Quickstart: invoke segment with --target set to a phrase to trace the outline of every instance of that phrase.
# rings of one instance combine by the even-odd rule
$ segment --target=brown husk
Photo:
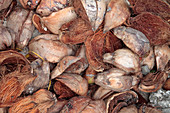
[[[168,74],[162,71],[161,72],[157,71],[159,72],[151,73],[147,74],[142,80],[141,83],[140,83],[138,88],[140,88],[138,89],[144,92],[154,92],[160,89],[163,85],[167,79],[168,75]]]
[[[65,43],[66,44],[76,44],[83,43],[90,34],[91,36],[94,32],[90,29],[91,26],[85,21],[81,18],[78,18],[73,21],[69,23],[67,23],[67,28],[65,24],[61,27],[61,29],[63,32],[60,37],[61,42]]]
[[[38,90],[35,94],[34,92],[34,94],[23,98],[15,103],[14,103],[12,107],[10,107],[9,112],[10,113],[25,113],[23,112],[32,113],[46,113],[48,108],[49,108],[55,103],[56,99],[50,91],[43,89]]]
[[[41,0],[19,0],[22,6],[26,9],[35,9]]]
[[[68,1],[70,0],[41,0],[41,1],[36,10],[36,13],[40,14],[42,16],[47,16],[51,14],[53,12],[57,12],[57,11],[62,9],[66,7],[68,5]]]
[[[138,78],[134,76],[128,75],[126,75],[126,72],[122,70],[116,68],[112,68],[108,70],[101,73],[98,73],[96,78],[95,81],[96,84],[104,88],[109,89],[114,91],[118,91],[119,92],[129,90],[139,82]]]
[[[164,89],[166,90],[170,90],[170,78],[168,79],[167,80],[163,86]]]
[[[130,20],[130,26],[135,29],[140,31],[145,34],[145,35],[148,39],[150,41],[151,45],[157,45],[166,43],[169,40],[170,36],[170,25],[160,18],[160,17],[148,12],[143,12],[145,13],[142,13],[134,17],[131,17]]]
[[[45,35],[40,35],[31,40],[29,44],[29,50],[34,52],[41,56],[43,59],[48,61],[49,62],[55,63],[60,61],[64,56],[73,54],[73,52],[72,48],[65,44],[60,42],[59,40],[58,42],[58,35],[48,34],[43,34]],[[38,56],[33,53],[33,55],[37,57]]]
[[[170,19],[170,15],[169,11],[170,9],[170,5],[167,3],[163,1],[165,0],[148,0],[150,1],[146,0],[134,0],[136,1],[130,0],[132,4],[131,3],[132,7],[132,8],[135,14],[139,14],[143,12],[150,12],[161,17],[168,22],[170,22],[169,19]]]
[[[110,67],[103,62],[103,57],[104,53],[108,52],[106,51],[110,51],[112,52],[117,48],[121,48],[121,44],[116,44],[118,43],[122,43],[117,39],[116,38],[111,32],[109,32],[104,34],[102,30],[101,28],[100,30],[95,33],[95,34],[88,37],[85,42],[86,52],[86,56],[90,66],[96,71],[99,72],[104,71],[102,70],[107,69]],[[115,41],[115,45],[114,43],[109,43],[108,45],[108,41],[111,41],[109,40],[113,40]],[[111,39],[112,38],[114,39]]]
[[[7,19],[7,26],[10,30],[14,31],[15,35],[15,41],[17,45],[17,48],[23,49],[28,43],[31,38],[32,35],[34,30],[34,26],[31,20],[32,20],[32,17],[34,13],[33,11],[29,11],[21,8],[22,7],[17,7],[13,9],[13,10]]]
[[[125,73],[133,73],[140,72],[141,70],[141,68],[138,55],[134,53],[130,50],[126,48],[121,48],[123,49],[119,49],[117,50],[112,53],[107,53],[103,55],[103,61],[107,63],[112,64],[118,68],[123,70],[127,72]]]
[[[71,21],[72,21],[77,18],[77,16],[75,12],[73,7],[68,7],[66,8],[65,8],[57,12],[53,12],[53,13],[46,17],[42,17],[41,20],[42,25],[48,28],[51,32],[55,34],[59,34],[60,32],[59,30],[63,24],[67,23]]]
[[[75,94],[72,90],[62,83],[58,81],[56,81],[53,87],[56,94],[59,95],[58,99],[65,99],[75,96]]]
[[[34,14],[32,18],[32,21],[34,25],[40,33],[50,34],[49,33],[51,32],[44,26],[42,26],[40,18],[41,20],[41,18],[39,15],[35,14]]]
[[[102,31],[107,32],[111,29],[121,25],[122,24],[123,24],[130,15],[129,9],[127,4],[125,0],[111,0],[108,5],[107,7],[107,11],[105,17],[105,19],[104,30]]]
[[[108,98],[106,106],[107,107],[106,109],[106,113],[114,113],[119,112],[121,108],[129,105],[134,104],[138,102],[138,95],[133,91],[124,91],[126,92],[118,93],[114,94]]]
[[[62,101],[57,101],[54,105],[49,108],[48,107],[47,113],[56,113],[60,112],[60,111],[68,101],[66,100],[60,100]]]
[[[162,45],[156,46],[155,45],[154,51],[156,59],[156,62],[157,70],[162,70],[160,71],[169,70],[165,68],[167,64],[168,67],[168,63],[170,60],[170,46],[169,48],[170,43],[167,43]]]
[[[88,95],[87,94],[88,88],[88,84],[86,80],[87,79],[85,79],[79,75],[77,74],[73,74],[63,73],[63,74],[57,77],[56,80],[59,81],[64,84],[68,87],[74,92],[79,95],[84,96]]]
[[[1,36],[0,41],[0,50],[3,50],[10,46],[11,46],[11,45],[13,42],[14,41],[10,33],[6,27],[0,25],[0,38]]]
[[[1,81],[0,87],[1,91],[0,92],[0,106],[2,107],[6,107],[11,106],[11,105],[21,94],[25,89],[26,86],[36,78],[36,76],[33,76],[31,73],[29,63],[27,59],[21,54],[17,52],[10,50],[8,51],[4,51],[0,52],[0,69],[1,71],[0,76],[1,74],[0,83]]]
[[[94,100],[94,101],[87,97],[82,97],[78,96],[80,97],[74,97],[70,99],[68,103],[64,106],[60,113],[81,113],[79,112],[84,113],[105,113],[105,104],[103,100]]]

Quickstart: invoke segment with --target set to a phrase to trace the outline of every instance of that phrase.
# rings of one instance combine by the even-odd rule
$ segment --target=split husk
[[[130,23],[130,27],[131,27],[142,32],[147,38],[150,42],[151,45],[158,45],[163,44],[167,42],[168,42],[170,35],[170,25],[164,21],[161,17],[158,16],[148,12],[143,12],[145,13],[142,13],[134,17],[131,17],[129,21]]]
[[[60,41],[66,44],[77,44],[85,42],[85,41],[88,36],[93,34],[94,33],[90,28],[92,27],[88,24],[87,23],[87,22],[80,18],[78,18],[68,23],[64,24],[61,28],[62,33],[60,35]]]
[[[0,87],[1,91],[0,92],[0,107],[7,107],[13,105],[11,104],[17,100],[17,99],[25,89],[27,85],[33,81],[36,77],[31,74],[29,63],[27,59],[21,54],[15,51],[11,50],[7,51],[4,51],[0,52],[0,76],[1,74],[0,83],[1,81]]]
[[[111,29],[116,27],[119,26],[126,21],[126,20],[130,15],[129,9],[127,4],[125,0],[111,0],[108,5],[107,7],[107,11],[105,17],[105,19],[104,30],[102,31],[107,32]]]
[[[77,18],[77,16],[75,12],[73,7],[69,7],[65,8],[57,12],[53,12],[53,13],[46,17],[42,17],[41,20],[42,25],[48,28],[51,32],[55,34],[59,34],[60,31],[59,30],[63,24],[64,24],[73,20]],[[66,16],[63,16],[64,15]]]
[[[56,81],[53,87],[54,90],[57,95],[59,95],[58,99],[67,99],[75,96],[76,94],[68,87],[64,84],[58,81]]]
[[[57,65],[53,70],[51,73],[51,78],[53,79],[63,73],[63,72],[70,73],[80,74],[82,72],[88,67],[88,63],[85,55],[85,48],[83,45],[80,49],[80,53],[79,51],[78,56],[66,56],[62,59],[60,61]]]
[[[133,6],[131,6],[135,14],[139,14],[143,12],[150,12],[156,15],[158,15],[168,22],[169,22],[170,14],[169,16],[170,5],[163,0],[148,0],[150,1],[146,0],[136,0],[130,3],[132,3],[131,5]],[[133,0],[128,0],[131,1]]]
[[[46,27],[41,24],[41,17],[39,15],[35,14],[34,14],[32,18],[32,21],[34,25],[40,33],[44,33],[47,34],[51,33]]]
[[[126,106],[137,103],[138,101],[138,95],[133,91],[127,91],[123,92],[114,94],[110,97],[108,99],[106,105],[106,113],[110,113],[117,112],[122,108],[125,106]]]
[[[157,70],[159,70],[164,71],[166,66],[167,65],[168,65],[169,60],[170,62],[170,50],[169,45],[170,43],[167,43],[162,45],[156,46],[155,45],[154,51],[156,59]]]
[[[160,71],[154,73],[150,73],[148,74],[141,80],[141,84],[140,82],[138,89],[144,92],[154,92],[160,89],[163,85],[167,79],[168,75],[168,74],[164,72],[158,72]]]
[[[10,33],[6,27],[0,25],[0,50],[3,50],[12,45],[12,44],[14,40]]]
[[[95,80],[95,84],[96,84],[106,89],[110,89],[111,90],[120,92],[123,91],[130,90],[133,86],[137,85],[137,84],[139,81],[137,77],[128,75],[124,75],[126,74],[126,72],[116,68],[111,68],[110,70],[102,72],[103,73],[98,73],[96,78]]]
[[[122,48],[124,49],[119,49],[115,51],[112,53],[107,53],[103,55],[103,60],[104,62],[112,64],[118,68],[119,68],[127,72],[128,73],[140,72],[141,70],[140,64],[139,61],[139,57],[130,50],[128,49],[126,49]]]
[[[76,112],[81,113],[79,112],[84,113],[90,113],[88,112],[93,113],[105,113],[105,104],[103,100],[91,100],[90,98],[86,97],[82,97],[78,96],[80,97],[75,97],[71,98],[68,102],[63,108],[60,113],[78,113]]]
[[[35,93],[32,95],[22,98],[18,101],[11,106],[13,107],[10,107],[9,112],[10,113],[25,113],[23,112],[32,113],[47,113],[47,109],[51,107],[55,102],[56,101],[57,101],[56,99],[50,91],[43,89],[41,89],[39,90]]]
[[[116,50],[117,49],[122,47],[120,40],[117,39],[112,33],[113,32],[109,32],[105,34],[104,35],[101,28],[100,30],[95,33],[87,38],[85,42],[86,52],[86,56],[90,66],[96,71],[99,72],[104,71],[102,70],[107,69],[110,67],[104,63],[103,60],[103,55],[107,52],[112,52]],[[109,43],[112,39],[112,42],[114,39],[115,43]]]
[[[17,7],[13,9],[13,10],[7,19],[7,27],[15,33],[15,38],[14,38],[17,45],[15,46],[18,48],[22,49],[27,46],[27,45],[30,40],[34,30],[34,28],[33,24],[31,20],[32,20],[32,17],[34,13],[33,11],[29,11],[24,9],[20,7]]]
[[[73,74],[63,73],[63,74],[57,77],[56,80],[59,81],[64,84],[74,92],[79,95],[84,96],[88,95],[87,94],[88,88],[88,84],[86,80],[87,79],[85,79],[79,75],[77,74]]]
[[[38,54],[40,56],[45,60],[47,60],[49,62],[55,63],[62,59],[64,56],[73,54],[73,50],[68,45],[64,44],[59,41],[58,40],[58,35],[48,34],[43,34],[45,35],[40,35],[31,40],[31,42],[29,44],[29,50],[34,52],[37,53],[32,55],[37,56],[36,54]]]
[[[36,13],[40,14],[42,16],[47,16],[51,14],[52,12],[56,12],[64,8],[68,5],[68,1],[70,0],[41,0],[41,1],[36,10]]]
[[[140,56],[140,57],[147,56],[149,53],[150,49],[150,45],[149,41],[143,33],[139,31],[129,27],[120,26],[120,27],[115,28],[114,30],[114,34],[120,39],[124,42],[124,44],[134,52]]]

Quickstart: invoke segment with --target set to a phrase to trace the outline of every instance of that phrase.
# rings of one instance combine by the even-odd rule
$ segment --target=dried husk
[[[91,100],[90,98],[86,97],[80,97],[82,96],[78,97],[76,96],[72,98],[68,101],[68,102],[62,109],[60,112],[61,113],[76,113],[77,112],[78,113],[83,111],[83,110],[88,104]]]
[[[34,25],[40,33],[49,34],[50,32],[46,27],[41,24],[41,17],[39,15],[35,14],[34,14],[32,18],[32,21]]]
[[[106,110],[105,105],[105,104],[103,100],[94,100],[93,102],[93,100],[89,102],[87,106],[83,109],[82,113],[105,113],[105,108]]]
[[[28,43],[31,38],[32,34],[33,34],[34,28],[32,21],[33,11],[29,11],[21,8],[22,7],[16,7],[16,9],[15,7],[9,16],[7,20],[7,27],[12,30],[14,31],[15,35],[15,39],[17,46],[17,48],[23,49]]]
[[[82,0],[73,0],[72,3],[73,1],[73,6],[77,15],[81,18],[88,24],[91,26],[91,24],[89,20],[85,10],[81,1]],[[92,27],[91,28],[92,30]]]
[[[144,113],[142,112],[149,113],[162,113],[162,111],[155,108],[151,106],[142,105],[139,110],[139,113]]]
[[[151,47],[150,51],[148,56],[144,58],[142,58],[141,64],[142,66],[146,66],[147,65],[150,71],[151,69],[152,71],[153,66],[154,68],[155,62],[155,57],[153,49],[153,47]]]
[[[37,76],[35,80],[30,83],[26,88],[26,93],[30,93],[30,94],[37,90],[38,89],[42,88],[46,88],[48,83],[49,83],[50,73],[50,67],[48,62],[46,61],[42,61],[41,59],[37,59],[30,64],[31,66],[32,74],[36,76]]]
[[[98,73],[96,78],[95,80],[95,84],[96,84],[106,89],[110,89],[111,90],[120,92],[123,91],[129,90],[139,82],[138,78],[134,76],[126,75],[125,76],[126,72],[116,68],[111,68],[110,70],[102,72],[103,73]]]
[[[103,21],[106,9],[106,4],[107,6],[108,1],[104,0],[90,0],[92,1],[88,0],[74,0],[73,3],[73,5],[77,14],[90,25],[91,25],[92,30],[95,31],[96,31]]]
[[[154,51],[156,59],[157,70],[161,70],[161,71],[165,70],[166,65],[168,65],[168,63],[170,60],[170,50],[169,45],[170,43],[165,43],[167,44],[159,45],[154,47]]]
[[[105,50],[105,53],[112,52],[113,52],[118,49],[122,48],[122,44],[121,40],[119,40],[116,36],[111,33],[114,31],[110,30],[112,31],[107,34],[110,34],[110,36],[106,36],[105,39],[105,48],[104,46]],[[114,42],[114,43],[113,44],[113,42]]]
[[[111,0],[108,5],[107,7],[107,11],[105,17],[104,32],[106,32],[113,28],[114,28],[120,25],[126,21],[126,20],[130,15],[129,9],[127,4],[125,0]]]
[[[57,65],[53,70],[51,73],[51,78],[53,79],[63,73],[63,72],[70,73],[80,74],[82,72],[88,67],[88,63],[85,55],[85,48],[86,47],[82,46],[79,51],[79,53],[76,53],[79,55],[75,56],[66,56],[62,59],[60,61]]]
[[[94,100],[94,101],[87,97],[74,97],[70,99],[68,103],[64,106],[60,113],[81,113],[79,112],[84,113],[105,113],[105,104],[103,100]]]
[[[6,107],[11,106],[11,105],[21,94],[25,89],[26,86],[36,78],[36,76],[33,76],[30,71],[30,68],[28,60],[21,54],[15,51],[11,50],[7,51],[4,51],[0,52],[0,76],[1,74],[0,83],[1,81],[0,87],[1,91],[0,92],[0,107]]]
[[[96,18],[94,30],[97,30],[98,28],[102,23],[106,12],[107,0],[98,0],[96,1],[97,5],[97,17]]]
[[[120,39],[124,42],[124,44],[134,52],[140,56],[141,57],[147,56],[149,53],[150,49],[150,45],[149,41],[145,35],[141,32],[132,28],[123,26],[121,26],[114,29],[114,34]]]
[[[12,103],[15,102],[15,101],[21,94],[25,89],[27,85],[35,79],[35,75],[34,77],[30,72],[21,72],[17,70],[15,71],[10,73],[6,75],[4,76],[6,77],[2,77],[1,81],[0,90],[1,88],[0,97],[0,107],[7,107],[11,106]]]
[[[13,0],[0,0],[0,11],[4,9],[8,8],[12,1]]]
[[[163,86],[163,89],[168,90],[170,90],[170,78],[169,79],[168,78]]]
[[[49,108],[55,103],[56,99],[50,91],[43,89],[38,90],[35,94],[34,92],[34,94],[23,98],[12,105],[12,107],[10,107],[9,112],[10,113],[25,113],[23,112],[32,113],[47,113],[47,109]]]
[[[86,56],[90,66],[96,71],[99,72],[105,70],[103,69],[107,67],[106,66],[103,62],[102,59],[104,44],[104,37],[103,37],[101,33],[101,35],[99,34],[95,34],[87,38],[85,42],[86,52]]]
[[[63,107],[68,101],[66,100],[60,100],[62,101],[57,101],[54,105],[49,108],[48,107],[47,113],[56,113],[60,112],[60,111]]]
[[[14,40],[10,33],[6,27],[0,25],[0,50],[3,50],[10,46],[12,45],[10,44],[12,44]]]
[[[36,10],[36,13],[40,14],[42,16],[47,16],[51,14],[52,12],[56,12],[61,9],[65,8],[68,4],[69,0],[41,0],[41,1]]]
[[[136,72],[142,71],[141,70],[141,69],[139,61],[139,57],[131,51],[128,49],[119,49],[117,50],[112,53],[107,53],[103,55],[103,60],[104,62],[112,64],[117,67],[127,72],[128,73],[133,72],[131,73]]]
[[[80,56],[81,59],[74,63],[68,68],[67,68],[65,72],[67,73],[71,73],[80,74],[88,67],[88,62],[86,58],[85,51],[85,46],[83,45],[77,50],[76,57],[79,58]]]
[[[51,79],[53,79],[59,76],[60,75],[68,68],[73,64],[81,60],[83,58],[72,56],[65,56],[64,58],[60,60],[60,61],[51,73]]]
[[[106,105],[106,113],[115,113],[119,111],[120,111],[121,108],[129,105],[134,104],[138,102],[138,95],[133,91],[127,91],[123,92],[114,94],[109,98],[108,99]]]
[[[88,88],[88,84],[86,80],[87,79],[85,79],[79,75],[77,74],[72,74],[64,73],[62,74],[55,79],[58,81],[59,81],[64,84],[74,92],[79,95],[84,96],[88,95],[87,94]]]
[[[22,6],[26,9],[35,9],[41,0],[19,0]]]
[[[117,113],[138,113],[138,110],[135,105],[129,105],[131,106],[124,107]]]
[[[2,10],[0,10],[0,23],[1,21],[0,25],[1,24],[4,26],[6,26],[6,19],[12,11],[15,6],[16,6],[17,2],[18,1],[13,0],[10,4],[9,7],[6,8]],[[4,0],[3,2],[8,2],[8,0]],[[3,3],[2,2],[2,4],[3,4]]]
[[[168,76],[168,74],[162,71],[160,73],[159,71],[155,73],[150,73],[148,74],[142,79],[140,84],[139,85],[138,89],[144,92],[154,92],[160,89],[166,81]]]
[[[103,55],[107,52],[109,51],[112,52],[117,48],[119,48],[121,44],[119,46],[120,41],[118,41],[114,35],[110,32],[103,34],[102,29],[101,29],[94,34],[88,37],[85,42],[86,52],[86,56],[90,66],[96,71],[99,72],[104,71],[102,70],[107,69],[110,67],[104,63],[103,60]],[[114,40],[116,42],[114,43],[106,43],[110,40]],[[112,38],[114,39],[111,39]]]
[[[86,14],[88,17],[88,19],[90,22],[93,30],[95,30],[95,24],[97,17],[97,4],[95,0],[81,0],[81,2],[86,12]]]
[[[145,13],[142,13],[134,17],[131,17],[129,21],[130,21],[130,27],[131,27],[142,32],[147,37],[150,42],[151,45],[158,45],[166,43],[169,39],[170,35],[170,25],[167,23],[160,17],[148,12],[143,12]]]
[[[132,8],[135,14],[139,14],[143,12],[150,12],[160,16],[161,17],[168,22],[169,22],[170,14],[169,16],[170,5],[167,3],[163,1],[165,0],[148,0],[150,1],[146,0],[134,0],[136,1],[129,0],[132,1],[133,4],[131,4],[132,6]]]
[[[49,34],[43,34],[45,35],[40,35],[31,40],[31,42],[29,44],[29,50],[32,51],[33,51],[49,62],[54,63],[59,62],[59,60],[60,60],[65,56],[73,54],[73,52],[72,48],[67,45],[62,43],[59,40],[58,42],[58,37],[57,35]],[[35,54],[32,55],[36,56]]]
[[[94,33],[91,29],[91,26],[85,21],[81,18],[78,18],[69,23],[66,23],[69,25],[65,28],[63,28],[67,25],[64,24],[61,28],[62,33],[60,35],[60,41],[66,44],[77,44],[85,42],[86,38]]]
[[[42,17],[41,19],[41,23],[46,27],[53,33],[55,34],[59,34],[59,30],[63,24],[64,24],[73,20],[77,18],[77,16],[75,12],[73,7],[68,7],[66,8],[65,8],[57,12],[54,12],[50,15],[46,17]]]
[[[75,93],[68,87],[62,83],[58,81],[56,81],[53,87],[54,90],[57,95],[59,95],[58,99],[65,99],[75,96]]]
[[[94,92],[93,99],[97,100],[101,99],[105,99],[106,98],[114,92],[114,91],[108,89],[102,88],[104,87],[99,87],[95,93]]]

